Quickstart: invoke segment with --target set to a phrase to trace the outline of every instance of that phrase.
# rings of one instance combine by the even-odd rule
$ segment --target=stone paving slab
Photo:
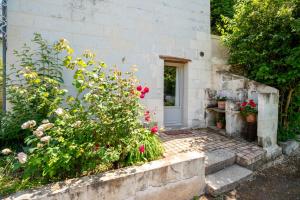
[[[187,133],[186,129],[184,134],[178,134],[174,135],[161,133],[160,136],[163,142],[165,148],[165,152],[164,156],[168,157],[169,156],[179,153],[193,151],[205,152],[209,152],[214,151],[220,149],[224,149],[232,152],[236,154],[237,158],[236,159],[237,163],[241,165],[246,167],[252,165],[257,162],[265,158],[266,154],[265,150],[254,143],[248,142],[241,138],[229,138],[225,136],[218,134],[214,130],[210,129],[201,129],[197,130],[190,130]]]
[[[213,196],[217,196],[225,192],[227,192],[233,189],[237,186],[242,182],[250,178],[253,172],[245,168],[238,165],[233,165],[218,172],[214,174],[208,175],[206,178],[207,188],[207,192]]]

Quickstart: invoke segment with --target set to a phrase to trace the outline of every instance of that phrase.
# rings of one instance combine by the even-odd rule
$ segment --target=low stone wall
[[[196,196],[204,193],[205,185],[205,174],[204,155],[197,152],[190,152],[180,154],[160,160],[154,161],[140,166],[130,167],[97,175],[74,179],[49,185],[37,190],[21,192],[6,198],[6,200],[44,199],[51,200],[88,200],[86,199],[100,200],[165,200],[163,199],[189,200]]]

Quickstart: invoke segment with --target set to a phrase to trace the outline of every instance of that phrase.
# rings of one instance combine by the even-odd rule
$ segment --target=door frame
[[[184,76],[185,69],[185,65],[184,63],[180,63],[170,62],[165,61],[163,66],[165,69],[165,66],[176,67],[176,70],[178,70],[176,74],[178,76],[179,82],[178,93],[179,106],[163,106],[164,115],[165,117],[165,109],[179,108],[180,110],[180,117],[181,119],[179,123],[167,123],[165,122],[165,118],[164,116],[163,122],[165,127],[172,127],[183,126],[184,124],[184,112],[185,104],[184,99],[185,91],[184,93],[185,75]],[[163,93],[164,91],[164,82],[163,83]],[[163,79],[164,81],[164,76],[163,75]],[[174,97],[177,98],[177,95]]]

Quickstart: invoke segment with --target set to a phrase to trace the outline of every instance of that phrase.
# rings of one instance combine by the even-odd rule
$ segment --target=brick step
[[[235,164],[213,174],[206,176],[206,192],[211,195],[216,197],[217,196],[225,192],[231,191],[232,190],[237,187],[240,183],[247,180],[251,177],[253,173],[252,171],[240,166]]]
[[[212,174],[225,168],[234,164],[236,160],[236,156],[235,153],[233,153],[227,150],[223,149],[219,149],[214,151],[205,153],[206,157],[205,162],[205,175]]]

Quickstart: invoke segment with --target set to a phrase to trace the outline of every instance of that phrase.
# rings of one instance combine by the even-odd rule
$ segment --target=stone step
[[[240,183],[247,180],[251,177],[253,173],[252,171],[238,165],[233,165],[231,166],[226,168],[213,174],[206,176],[206,192],[211,195],[213,196],[217,196],[225,192],[232,190],[237,187]]]
[[[223,169],[234,164],[236,160],[236,156],[235,153],[233,153],[227,150],[221,149],[220,149],[210,152],[208,152],[204,155],[206,155],[205,164],[205,173],[206,175],[214,173]]]

